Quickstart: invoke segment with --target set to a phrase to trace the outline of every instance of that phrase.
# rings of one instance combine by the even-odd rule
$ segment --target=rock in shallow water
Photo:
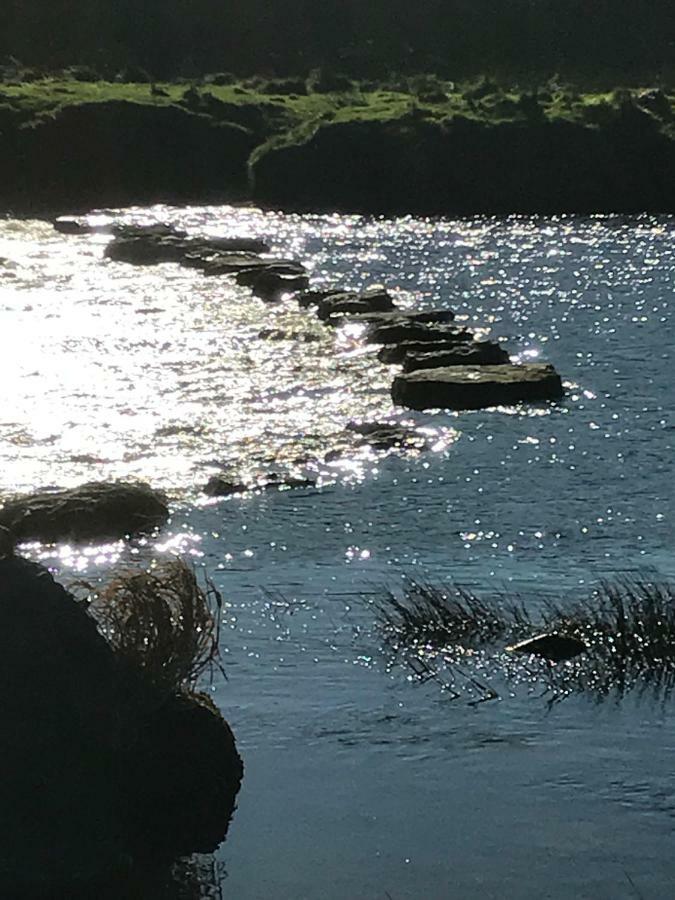
[[[403,362],[403,372],[410,372],[425,369],[473,365],[501,365],[510,363],[510,358],[508,353],[496,343],[487,341],[480,342],[476,341],[465,344],[459,344],[453,348],[439,352],[418,352],[406,353]]]
[[[54,491],[42,491],[8,500],[0,511],[0,525],[8,529],[17,541],[36,540],[54,542],[67,539],[84,540],[118,539],[124,536],[151,531],[168,520],[169,512],[164,496],[143,482],[92,482],[70,489]]]
[[[564,393],[560,376],[550,364],[526,364],[522,365],[463,366],[420,370],[395,377],[392,387],[392,399],[395,404],[419,410],[440,408],[458,410],[478,409],[521,402],[536,402],[561,399]]]
[[[533,655],[554,662],[560,662],[574,658],[586,652],[588,648],[583,641],[575,637],[553,632],[538,635],[507,647],[507,651],[524,655]]]

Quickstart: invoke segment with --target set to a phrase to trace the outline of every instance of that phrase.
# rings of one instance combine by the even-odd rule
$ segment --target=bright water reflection
[[[229,683],[215,686],[215,695],[232,720],[248,767],[238,810],[223,853],[231,896],[254,898],[532,898],[672,896],[674,711],[633,698],[618,708],[573,698],[549,714],[544,705],[518,696],[470,710],[387,670],[362,593],[398,583],[403,572],[457,579],[485,594],[506,587],[533,599],[582,590],[604,574],[648,568],[674,578],[672,324],[669,308],[675,272],[675,222],[666,218],[375,220],[334,216],[290,216],[250,209],[127,210],[130,218],[171,219],[195,232],[255,234],[310,265],[314,282],[358,287],[383,281],[411,306],[452,305],[472,326],[484,326],[514,354],[537,355],[554,363],[570,388],[562,405],[464,414],[403,414],[404,419],[432,429],[442,445],[432,454],[351,460],[329,471],[322,491],[274,492],[202,504],[193,491],[222,463],[256,467],[272,457],[294,462],[333,445],[349,418],[399,418],[387,395],[392,373],[361,353],[349,333],[334,335],[290,302],[269,308],[232,283],[171,266],[143,270],[102,262],[102,238],[62,238],[41,222],[0,223],[0,333],[4,396],[0,436],[4,490],[136,474],[174,490],[175,514],[159,540],[100,548],[31,548],[65,575],[103,572],[113,559],[125,565],[173,551],[193,555],[228,598],[224,637]],[[314,343],[263,341],[256,335],[267,326],[315,334]]]

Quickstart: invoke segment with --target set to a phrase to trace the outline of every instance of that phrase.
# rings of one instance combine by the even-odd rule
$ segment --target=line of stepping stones
[[[365,325],[364,339],[369,343],[381,345],[377,356],[384,365],[400,365],[403,369],[393,380],[391,393],[394,404],[416,410],[439,409],[463,410],[560,399],[564,394],[560,377],[552,365],[539,363],[513,364],[506,350],[493,341],[477,339],[473,331],[454,323],[455,313],[447,309],[408,311],[398,308],[390,294],[380,287],[358,292],[339,289],[311,289],[307,270],[298,260],[261,256],[271,250],[267,244],[256,238],[222,237],[193,237],[169,224],[94,226],[72,219],[57,219],[53,226],[63,234],[105,233],[113,237],[104,252],[107,259],[137,265],[152,265],[169,262],[203,271],[205,276],[233,275],[238,284],[249,287],[255,296],[266,302],[276,302],[292,294],[302,308],[311,309],[326,326],[335,327],[350,322]],[[381,423],[366,423],[361,433],[352,425],[350,438],[382,447],[414,444],[415,433],[405,427]],[[254,489],[280,486],[279,477],[274,475],[253,484],[245,484],[235,477],[214,476],[204,490],[214,497]],[[288,337],[288,333],[278,329],[262,329],[260,337],[274,340]],[[307,486],[312,483],[303,479],[285,478],[286,486]]]

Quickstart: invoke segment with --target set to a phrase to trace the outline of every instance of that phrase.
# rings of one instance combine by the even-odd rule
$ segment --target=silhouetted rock
[[[146,484],[139,482],[92,482],[70,489],[38,492],[11,499],[0,509],[0,525],[6,527],[18,541],[38,540],[52,542],[70,539],[85,540],[117,539],[128,535],[149,532],[165,522],[170,514],[164,496]]]
[[[550,364],[526,364],[522,365],[464,366],[420,370],[395,377],[392,388],[392,398],[395,404],[419,410],[438,408],[458,410],[479,409],[500,405],[562,399],[563,389],[560,377]]]
[[[475,341],[471,343],[459,344],[452,349],[441,352],[420,352],[406,353],[403,362],[403,372],[409,372],[425,369],[459,366],[491,365],[510,364],[509,354],[499,344],[488,341]]]
[[[228,724],[206,698],[186,693],[174,694],[159,690],[141,667],[131,666],[102,636],[84,604],[77,601],[41,565],[8,555],[0,561],[0,688],[3,693],[0,735],[0,834],[0,895],[7,898],[90,897],[136,863],[170,861],[180,854],[212,849],[225,838],[242,776],[242,766]]]
[[[289,209],[320,209],[383,214],[500,214],[519,213],[668,212],[674,207],[675,195],[672,173],[675,162],[675,141],[654,114],[637,115],[631,110],[612,110],[609,121],[602,128],[547,115],[534,97],[519,110],[525,115],[511,121],[480,121],[480,117],[458,115],[438,121],[421,110],[397,118],[325,121],[295,141],[269,145],[254,155],[250,167],[255,198]],[[666,109],[658,100],[651,108]]]

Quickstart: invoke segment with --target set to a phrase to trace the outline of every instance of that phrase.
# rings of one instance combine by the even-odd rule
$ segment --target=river
[[[116,221],[172,221],[194,234],[262,236],[277,253],[305,261],[314,284],[353,287],[384,283],[405,307],[453,307],[461,320],[501,341],[515,358],[551,361],[564,378],[567,398],[559,404],[464,413],[413,413],[393,408],[388,393],[394,370],[378,363],[355,329],[330,330],[291,300],[266,305],[230,280],[171,265],[140,268],[103,260],[105,236],[60,236],[48,222],[0,219],[1,489],[4,493],[118,477],[140,477],[169,492],[174,515],[157,538],[92,548],[30,545],[25,552],[44,561],[64,579],[105,577],[109,569],[181,552],[215,581],[227,600],[222,640],[227,679],[208,686],[234,730],[247,770],[229,836],[217,854],[224,897],[287,900],[424,900],[510,898],[666,898],[675,893],[672,852],[675,829],[675,718],[671,704],[635,692],[619,702],[576,696],[550,708],[532,691],[515,691],[478,706],[451,700],[435,683],[421,684],[384,654],[369,599],[384,586],[397,590],[407,577],[458,582],[488,596],[507,590],[531,602],[584,595],[602,578],[636,572],[674,579],[673,442],[675,436],[672,295],[675,272],[675,219],[653,217],[397,219],[282,214],[242,206],[114,210]],[[349,420],[405,421],[425,430],[434,449],[427,453],[360,453],[324,464],[314,458],[336,443]],[[280,464],[313,475],[319,486],[207,501],[199,488],[227,466],[252,474]],[[259,337],[270,327],[296,335],[286,341]]]

